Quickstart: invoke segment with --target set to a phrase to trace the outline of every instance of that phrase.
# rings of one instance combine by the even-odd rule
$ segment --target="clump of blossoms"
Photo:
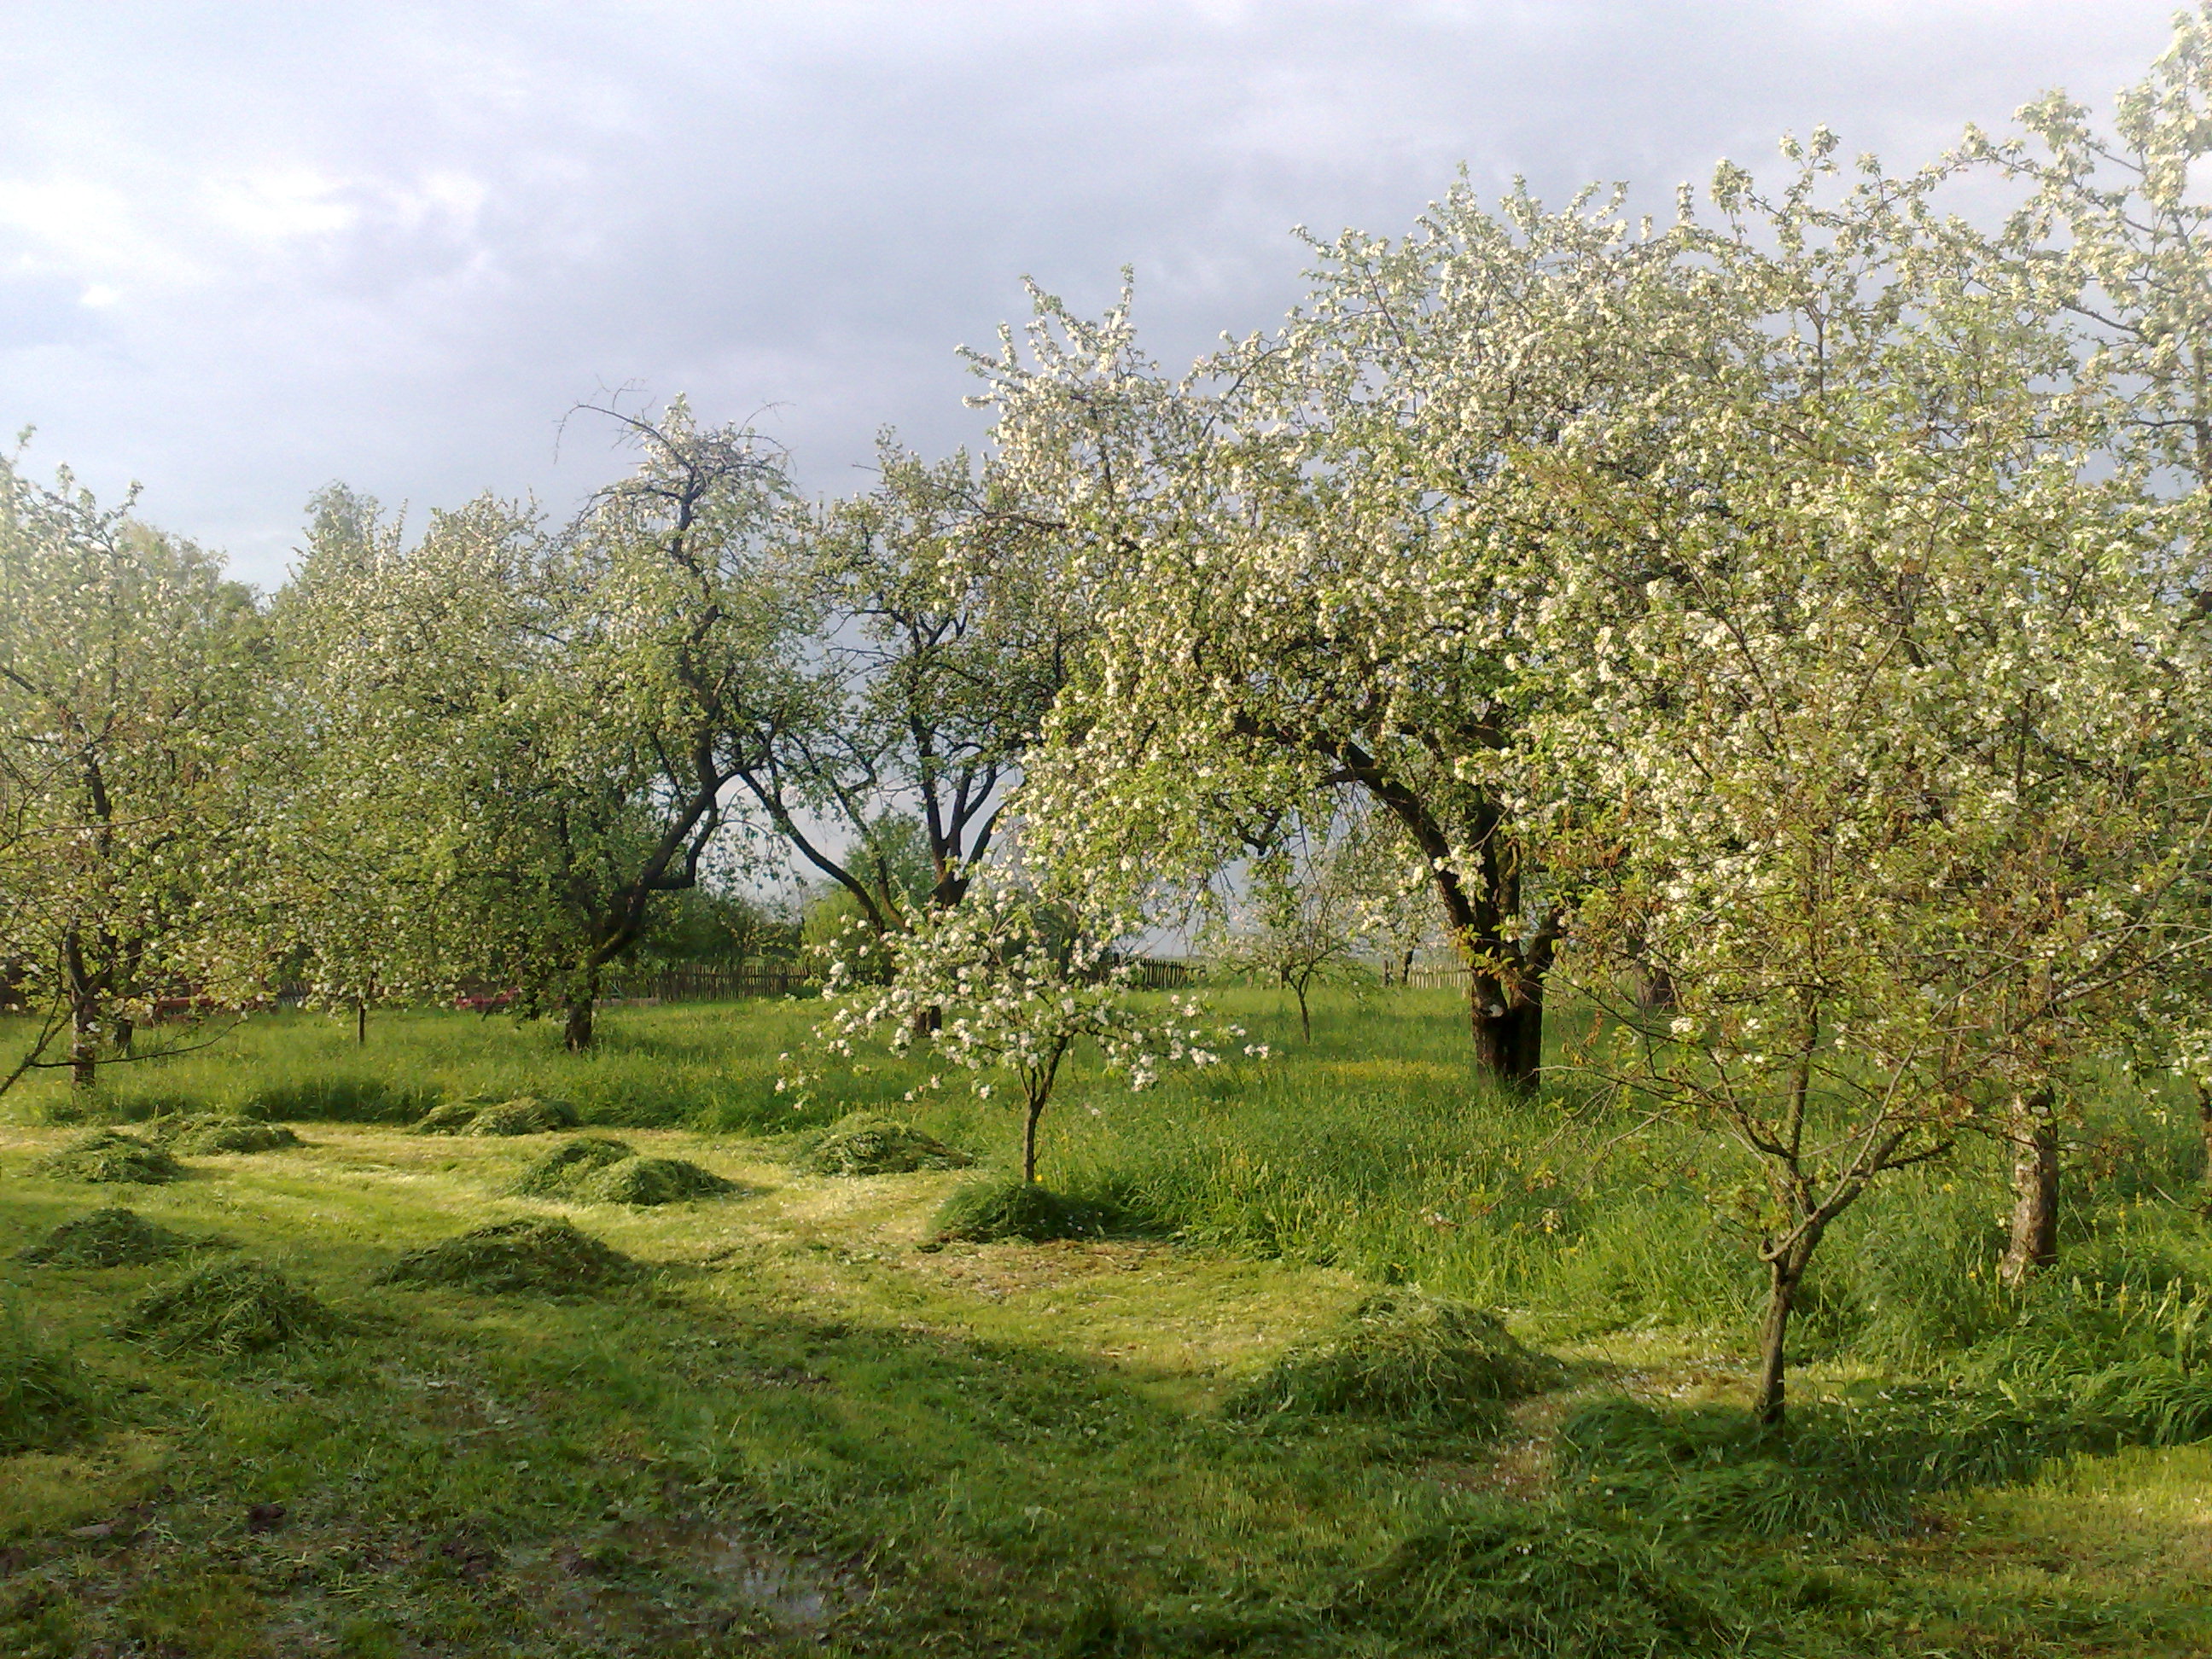
[[[840,943],[830,947],[824,994],[833,1009],[815,1036],[818,1052],[854,1062],[856,1043],[882,1033],[892,1051],[903,1056],[921,1048],[969,1076],[979,1098],[1018,1093],[1023,1114],[1022,1170],[1025,1182],[1036,1180],[1037,1127],[1066,1061],[1080,1044],[1095,1044],[1106,1066],[1133,1091],[1149,1087],[1170,1066],[1213,1066],[1245,1033],[1238,1026],[1208,1024],[1200,1000],[1179,995],[1138,1002],[1133,983],[1135,963],[1110,948],[1121,927],[1092,924],[1027,889],[1001,883],[975,892],[956,911],[926,911],[878,947],[888,956],[888,978]],[[805,1087],[812,1079],[789,1073],[778,1087]],[[1243,1054],[1265,1058],[1264,1045],[1245,1045]],[[942,1086],[941,1073],[925,1087]]]

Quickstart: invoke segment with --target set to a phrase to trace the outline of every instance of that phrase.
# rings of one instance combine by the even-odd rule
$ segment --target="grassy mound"
[[[803,1173],[828,1176],[872,1176],[969,1167],[974,1158],[899,1120],[874,1113],[859,1112],[848,1115],[801,1145],[792,1158],[793,1167]]]
[[[255,1153],[301,1145],[299,1138],[291,1129],[282,1125],[261,1122],[240,1115],[222,1114],[181,1120],[166,1132],[167,1143],[173,1151],[189,1155]]]
[[[89,1212],[57,1228],[44,1241],[20,1251],[18,1259],[30,1264],[78,1267],[107,1267],[145,1265],[168,1259],[192,1247],[192,1242],[147,1221],[127,1208],[106,1207]]]
[[[1558,1380],[1559,1364],[1517,1342],[1495,1315],[1466,1304],[1404,1286],[1373,1294],[1352,1310],[1339,1330],[1320,1343],[1289,1351],[1267,1371],[1231,1395],[1224,1409],[1231,1416],[1252,1418],[1279,1413],[1354,1415],[1420,1422],[1495,1418],[1498,1406],[1540,1391]]]
[[[111,1130],[100,1130],[76,1138],[32,1165],[35,1173],[93,1182],[127,1184],[162,1184],[181,1179],[185,1173],[182,1165],[164,1148],[138,1138]]]
[[[596,1169],[576,1184],[576,1195],[586,1201],[614,1203],[650,1207],[702,1198],[721,1196],[738,1190],[738,1184],[689,1161],[659,1158],[630,1157]]]
[[[640,1265],[599,1240],[558,1219],[525,1219],[489,1225],[405,1255],[379,1277],[379,1283],[412,1285],[448,1285],[488,1292],[538,1291],[559,1293],[592,1290],[635,1279],[642,1271]]]
[[[933,1237],[939,1242],[1042,1242],[1103,1235],[1110,1217],[1100,1207],[1055,1194],[1038,1184],[1011,1178],[979,1181],[963,1185],[949,1194],[933,1218]]]
[[[170,1348],[191,1347],[233,1355],[262,1351],[297,1340],[314,1340],[333,1335],[343,1328],[340,1317],[319,1298],[266,1264],[244,1257],[232,1257],[203,1266],[140,1297],[119,1328],[123,1334]]]
[[[564,1197],[572,1195],[580,1182],[609,1165],[638,1156],[629,1144],[608,1137],[582,1137],[552,1148],[532,1161],[507,1189],[514,1195]]]
[[[89,1376],[75,1358],[50,1347],[33,1331],[19,1310],[10,1305],[0,1318],[0,1455],[58,1446],[77,1438],[93,1425],[96,1395]]]

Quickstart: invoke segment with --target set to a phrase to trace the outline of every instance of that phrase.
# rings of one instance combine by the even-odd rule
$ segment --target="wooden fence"
[[[816,982],[798,970],[750,969],[738,970],[685,968],[645,975],[627,975],[609,981],[603,988],[603,1001],[660,1002],[695,1002],[782,996],[810,991]]]

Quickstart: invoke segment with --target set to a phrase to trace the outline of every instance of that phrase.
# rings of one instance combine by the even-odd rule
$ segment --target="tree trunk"
[[[1759,1377],[1754,1407],[1757,1420],[1769,1429],[1781,1425],[1785,1414],[1786,1334],[1796,1297],[1812,1252],[1812,1244],[1802,1242],[1770,1261],[1770,1300],[1762,1331]]]
[[[2017,1287],[2039,1269],[2055,1263],[2057,1255],[2059,1158],[2051,1095],[2048,1090],[2015,1103],[2010,1135],[2014,1149],[2013,1180],[2015,1197],[2008,1248],[1999,1268],[2003,1283]]]
[[[1508,988],[1496,975],[1477,969],[1469,976],[1469,1014],[1477,1066],[1494,1079],[1518,1090],[1533,1091],[1537,1085],[1540,1066],[1542,1036],[1541,982]]]
[[[1045,1103],[1041,1097],[1026,1103],[1023,1146],[1023,1179],[1025,1184],[1036,1182],[1038,1125]]]
[[[1292,988],[1297,999],[1304,1040],[1310,1044],[1312,1038],[1307,989],[1303,982],[1295,984]]]
[[[565,1004],[564,1042],[566,1048],[572,1053],[587,1052],[592,1048],[594,1041],[594,999],[587,991],[580,994],[571,994]]]
[[[1635,1000],[1639,1009],[1645,1013],[1672,1013],[1678,1005],[1674,983],[1666,969],[1639,959],[1634,966]]]
[[[367,1009],[365,999],[356,998],[356,1046],[366,1046]]]
[[[70,1066],[73,1088],[88,1091],[96,1087],[99,1039],[99,1022],[97,1003],[79,1000],[72,1009],[72,1025]]]
[[[118,1015],[112,1023],[112,1038],[114,1049],[118,1057],[128,1059],[132,1054],[135,1039],[135,1022],[127,1015]]]
[[[88,1091],[96,1086],[100,1022],[100,996],[85,961],[80,938],[73,930],[65,935],[64,945],[64,969],[71,1014],[71,1038],[70,1064],[73,1088]]]

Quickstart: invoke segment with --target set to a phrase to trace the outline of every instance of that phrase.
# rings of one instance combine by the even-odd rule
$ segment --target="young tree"
[[[1200,939],[1206,958],[1223,968],[1267,977],[1296,999],[1304,1038],[1312,1041],[1309,997],[1316,982],[1354,970],[1370,915],[1364,848],[1340,835],[1331,839],[1328,823],[1316,830],[1302,820],[1283,830],[1241,867],[1241,880],[1209,891],[1205,903],[1212,915]]]
[[[235,1006],[259,988],[267,963],[264,840],[256,796],[262,763],[263,628],[248,589],[223,579],[220,560],[131,518],[129,504],[103,508],[64,471],[52,489],[31,483],[11,460],[0,459],[0,828],[9,882],[0,906],[0,953],[25,1001],[53,1011],[9,1082],[33,1066],[66,1064],[77,1086],[92,1087],[101,1066],[132,1057],[135,1028],[162,998]],[[62,1015],[70,1028],[65,1061],[45,1057]]]
[[[2104,414],[2048,390],[2066,343],[2023,291],[1957,280],[1976,249],[1929,206],[1937,176],[1868,179],[1831,209],[1817,195],[1835,170],[1822,137],[1783,199],[1762,202],[1740,172],[1723,171],[1718,198],[1741,228],[1729,254],[1731,278],[1775,327],[1745,397],[1718,386],[1688,412],[1677,466],[1702,489],[1660,491],[1593,471],[1579,480],[1587,511],[1623,540],[1665,547],[1668,570],[1604,628],[1550,708],[1557,764],[1586,768],[1577,800],[1577,875],[1593,885],[1572,927],[1585,986],[1616,1020],[1601,1071],[1656,1109],[1717,1127],[1744,1152],[1753,1179],[1731,1195],[1769,1273],[1758,1411],[1781,1418],[1788,1322],[1826,1230],[1892,1170],[1941,1156],[1969,1127],[2030,1136],[2070,1067],[2107,1048],[2144,1000],[2212,945],[2202,904],[2212,862],[2202,654],[2175,648],[2178,599],[2160,556],[2161,516],[2128,475],[2096,478]],[[1656,965],[1674,988],[1672,1013],[1656,1018],[1612,988],[1635,965]],[[2047,1227],[2031,1213],[2014,1252],[2047,1248]]]
[[[936,1058],[971,1074],[975,1095],[988,1099],[1002,1079],[1011,1080],[1020,1098],[1022,1179],[1037,1180],[1037,1128],[1065,1066],[1078,1048],[1091,1044],[1133,1091],[1149,1087],[1166,1065],[1206,1066],[1221,1061],[1220,1046],[1244,1034],[1233,1027],[1206,1028],[1197,1000],[1171,996],[1151,1012],[1132,998],[1130,963],[1109,948],[1116,927],[1071,925],[1069,912],[1017,885],[992,883],[957,909],[926,909],[908,929],[881,942],[893,969],[881,984],[848,952],[833,956],[825,988],[833,1010],[818,1035],[828,1051],[850,1060],[854,1040],[883,1030],[895,1053],[921,1046]]]

